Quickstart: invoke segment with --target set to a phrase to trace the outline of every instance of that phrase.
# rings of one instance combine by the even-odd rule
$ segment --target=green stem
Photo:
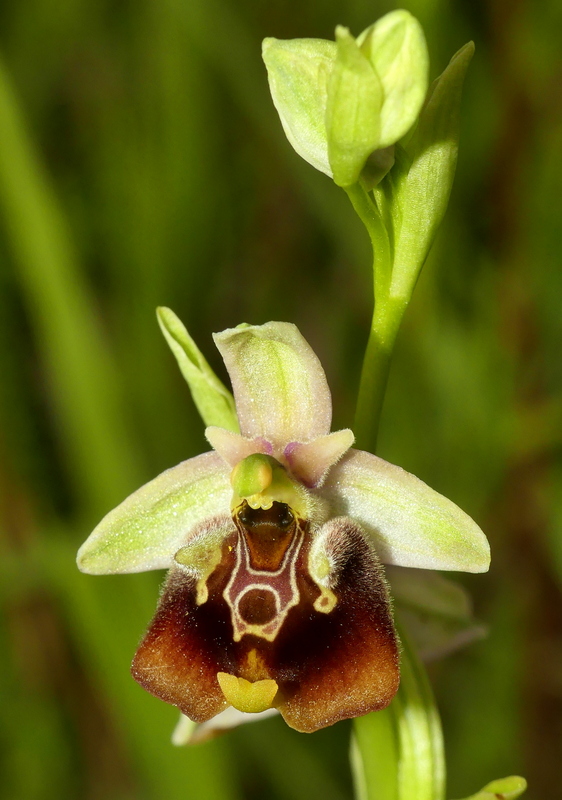
[[[426,672],[402,630],[401,684],[398,693],[387,709],[354,720],[354,737],[352,741],[351,761],[358,800],[443,800],[445,789],[445,765],[442,732],[438,713]]]
[[[363,362],[354,427],[357,444],[360,448],[373,452],[376,450],[377,438],[380,420],[390,367],[392,353],[396,337],[402,316],[398,311],[386,314],[378,313],[376,307]]]
[[[344,188],[356,212],[368,231],[373,249],[374,263],[373,273],[374,277],[374,290],[376,302],[383,303],[388,296],[391,279],[392,267],[392,258],[390,241],[387,230],[378,207],[373,197],[359,182]]]
[[[440,720],[426,673],[417,656],[402,632],[401,681],[398,693],[388,709],[355,719],[351,753],[357,800],[444,800],[445,764]],[[408,302],[391,296],[392,250],[385,225],[375,201],[359,183],[345,190],[368,232],[373,248],[373,279],[375,300],[370,333],[363,363],[354,429],[359,447],[374,452],[395,340]]]
[[[393,302],[390,293],[392,270],[392,257],[391,246],[387,230],[375,200],[359,182],[345,189],[356,212],[368,231],[373,249],[373,272],[374,310],[370,333],[363,364],[354,429],[360,446],[365,450],[375,451],[377,434],[390,365],[390,359],[403,311],[401,306]]]

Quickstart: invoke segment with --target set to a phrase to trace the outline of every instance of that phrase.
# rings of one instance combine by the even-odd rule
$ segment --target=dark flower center
[[[276,601],[273,592],[266,589],[250,589],[238,600],[238,611],[243,620],[247,623],[253,625],[264,625],[273,620],[277,613]]]

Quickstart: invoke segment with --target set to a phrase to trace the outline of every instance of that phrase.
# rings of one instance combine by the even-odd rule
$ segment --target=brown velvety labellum
[[[221,562],[208,579],[209,599],[200,606],[196,601],[196,578],[175,567],[170,571],[153,620],[135,655],[132,666],[133,677],[148,691],[167,702],[174,704],[186,715],[197,722],[203,722],[225,709],[227,705],[216,678],[218,670],[233,674],[237,666],[231,650],[232,628],[229,609],[221,596],[234,564],[237,533],[233,533],[223,544]]]
[[[221,561],[207,580],[208,599],[198,607],[196,600],[196,579],[177,567],[171,571],[154,619],[133,661],[133,675],[147,690],[180,708],[189,718],[202,722],[224,709],[227,705],[216,678],[218,671],[253,681],[273,678],[280,687],[274,702],[290,726],[302,731],[312,731],[338,721],[387,706],[396,692],[399,679],[397,646],[382,568],[359,528],[348,519],[331,520],[326,547],[337,567],[330,579],[330,589],[337,597],[336,605],[328,614],[315,610],[314,603],[322,593],[307,571],[311,534],[307,523],[288,516],[285,504],[274,503],[271,510],[250,510],[236,519],[238,530],[224,539]],[[255,629],[236,637],[236,614]],[[267,639],[264,633],[272,619],[281,622],[274,635]],[[233,586],[240,588],[235,612],[232,608]],[[282,578],[289,585],[279,586]]]
[[[342,565],[332,589],[339,600],[329,615],[317,612],[299,613],[299,608],[289,618],[278,643],[275,677],[285,700],[277,706],[288,724],[300,731],[311,732],[340,720],[357,716],[386,707],[395,695],[399,684],[399,655],[386,586],[378,560],[358,527],[350,523],[339,529],[337,542],[338,560]],[[304,573],[303,582],[309,585],[310,600],[314,591],[310,585],[311,579]]]

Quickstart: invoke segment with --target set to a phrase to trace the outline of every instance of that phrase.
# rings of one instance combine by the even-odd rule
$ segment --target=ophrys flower
[[[133,675],[147,690],[176,706],[191,719],[201,723],[232,706],[243,712],[260,712],[275,706],[291,727],[307,732],[387,706],[399,684],[399,654],[382,563],[429,569],[486,571],[489,561],[488,541],[475,523],[454,504],[411,475],[373,455],[352,448],[353,434],[349,429],[331,433],[331,397],[319,359],[293,324],[273,322],[260,326],[239,326],[214,336],[232,381],[240,433],[211,425],[205,433],[214,450],[177,465],[143,487],[106,516],[79,551],[78,562],[81,570],[95,574],[170,569],[154,619],[134,658]]]

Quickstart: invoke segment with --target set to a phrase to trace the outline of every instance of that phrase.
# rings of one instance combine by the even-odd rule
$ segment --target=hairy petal
[[[166,471],[136,491],[102,520],[79,550],[77,560],[79,568],[84,572],[92,574],[126,573],[168,568],[172,565],[174,553],[188,541],[195,526],[207,519],[221,513],[228,513],[232,491],[229,481],[230,471],[218,454],[213,452],[204,454],[188,460]]]
[[[226,709],[228,704],[218,684],[217,673],[230,666],[223,642],[219,641],[218,632],[225,627],[225,620],[210,614],[208,604],[199,605],[196,600],[196,577],[176,568],[170,571],[154,618],[135,655],[131,669],[133,677],[143,688],[166,702],[176,705],[186,716],[197,722],[205,722]]]
[[[205,431],[205,435],[210,444],[229,466],[233,467],[248,456],[257,453],[261,453],[271,455],[273,449],[270,443],[261,438],[247,438],[226,429],[214,426],[210,426]]]
[[[170,572],[154,618],[131,666],[134,677],[144,688],[165,701],[174,704],[189,718],[203,724],[233,704],[243,711],[276,707],[291,727],[307,732],[388,705],[397,690],[399,677],[397,645],[383,570],[371,544],[352,520],[334,519],[315,532],[313,550],[310,537],[292,520],[282,543],[268,535],[268,525],[275,518],[275,511],[254,511],[254,524],[232,533],[224,519],[217,518],[176,554],[176,565]]]
[[[320,493],[330,502],[333,513],[347,515],[357,521],[372,538],[379,556],[384,563],[417,568],[482,572],[488,570],[490,557],[487,539],[475,522],[452,502],[429,487],[419,479],[400,468],[364,451],[351,450],[330,472]]]
[[[293,441],[307,441],[329,433],[331,421],[331,398],[324,371],[317,357],[295,325],[282,322],[270,322],[260,326],[242,325],[213,335],[231,378],[240,428],[242,435],[249,438],[262,437],[279,449]]]
[[[354,433],[348,429],[344,429],[305,443],[299,442],[291,442],[285,449],[283,454],[285,462],[295,477],[302,481],[305,485],[311,488],[319,486],[325,478],[329,470],[347,451],[354,442]]]
[[[277,706],[288,725],[300,731],[310,732],[344,719],[351,718],[384,708],[390,703],[398,688],[399,678],[398,648],[383,569],[373,547],[354,520],[340,517],[328,522],[315,534],[308,559],[309,574],[322,593],[314,603],[314,609],[323,613],[306,615],[290,630],[277,655],[275,676],[280,688],[280,699]],[[331,595],[336,601],[335,606],[328,602]]]

